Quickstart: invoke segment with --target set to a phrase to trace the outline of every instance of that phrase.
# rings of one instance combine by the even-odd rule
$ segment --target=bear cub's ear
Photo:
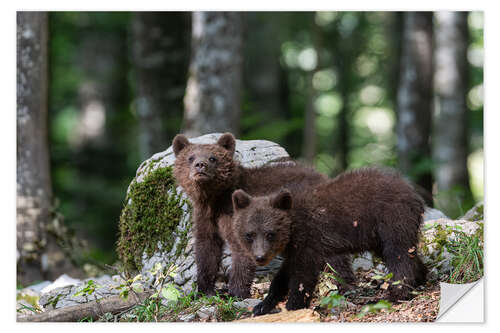
[[[244,191],[240,189],[233,192],[232,197],[233,207],[235,210],[240,209],[247,208],[251,201],[251,197]]]
[[[187,138],[187,137],[181,134],[177,134],[173,140],[173,144],[172,145],[175,156],[179,156],[178,155],[183,149],[189,145],[190,145],[190,143]]]
[[[285,210],[289,210],[292,206],[292,198],[291,193],[287,190],[286,189],[282,190],[272,198],[271,199],[271,206],[278,209]]]
[[[222,135],[217,142],[217,144],[221,146],[227,150],[232,154],[234,154],[235,148],[235,140],[234,136],[230,133],[226,133]]]

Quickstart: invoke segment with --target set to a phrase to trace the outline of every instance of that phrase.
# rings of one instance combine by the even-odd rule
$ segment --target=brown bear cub
[[[344,173],[329,181],[312,187],[309,190],[292,194],[287,190],[267,196],[253,197],[241,190],[235,191],[233,195],[234,214],[233,219],[233,232],[248,256],[260,265],[265,265],[275,256],[281,253],[285,258],[281,268],[272,281],[268,296],[254,308],[254,314],[261,315],[269,312],[288,294],[287,309],[291,310],[303,308],[308,306],[320,273],[331,259],[341,254],[352,253],[369,250],[373,251],[384,260],[389,271],[393,273],[393,281],[401,280],[401,283],[392,285],[389,291],[391,300],[405,299],[408,295],[409,289],[425,282],[426,268],[416,254],[419,229],[424,211],[424,202],[411,186],[394,171],[368,168]]]
[[[256,265],[253,259],[245,256],[237,241],[233,239],[231,223],[233,209],[231,196],[234,190],[243,189],[253,195],[264,195],[279,190],[283,185],[293,190],[328,181],[326,177],[309,168],[302,167],[294,163],[278,163],[274,165],[255,168],[244,168],[233,158],[235,151],[235,140],[232,134],[226,133],[214,144],[191,144],[184,135],[177,135],[173,141],[173,150],[176,157],[174,168],[174,176],[189,198],[193,207],[193,223],[195,242],[195,259],[197,266],[197,277],[198,291],[211,296],[215,293],[215,282],[225,240],[232,251],[232,261],[229,284],[229,294],[246,299],[250,294],[250,287],[254,276]],[[341,256],[331,265],[339,270],[350,265],[349,256]],[[347,271],[346,276],[342,276],[347,282],[355,280],[351,272]]]

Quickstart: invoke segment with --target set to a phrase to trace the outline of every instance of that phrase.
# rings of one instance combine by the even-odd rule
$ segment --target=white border
[[[485,173],[486,224],[485,229],[486,256],[485,265],[485,296],[487,304],[485,316],[486,324],[476,325],[440,324],[363,324],[335,324],[307,325],[311,329],[350,329],[374,332],[391,330],[404,331],[439,330],[472,330],[492,328],[498,317],[496,309],[500,296],[497,280],[499,265],[492,259],[498,251],[499,242],[495,239],[500,233],[500,216],[497,203],[500,171],[498,147],[500,116],[500,105],[498,93],[500,72],[499,63],[500,56],[497,42],[500,31],[500,17],[496,8],[496,1],[478,0],[471,1],[457,0],[433,0],[407,1],[387,0],[371,1],[367,0],[331,1],[310,0],[304,1],[270,1],[256,0],[243,2],[214,0],[206,1],[174,1],[124,0],[119,2],[96,0],[72,2],[59,0],[55,1],[2,1],[0,39],[3,46],[0,53],[2,110],[0,112],[1,139],[2,145],[1,182],[2,186],[0,202],[3,231],[2,247],[4,255],[2,281],[2,285],[5,291],[0,312],[9,324],[17,326],[10,329],[46,331],[61,330],[127,330],[134,331],[146,329],[132,324],[106,325],[64,324],[60,325],[46,324],[15,324],[15,315],[13,310],[15,277],[15,119],[16,102],[15,87],[16,64],[15,49],[15,10],[120,10],[124,11],[153,10],[275,10],[283,11],[300,10],[479,10],[485,10]],[[170,329],[174,330],[193,329],[206,331],[235,330],[275,329],[279,327],[289,330],[302,330],[307,324],[283,325],[252,325],[238,326],[219,324],[188,325],[172,324],[161,324],[146,328]]]

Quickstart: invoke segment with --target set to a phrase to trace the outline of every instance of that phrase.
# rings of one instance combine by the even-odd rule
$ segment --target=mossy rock
[[[421,240],[419,244],[419,251],[424,262],[430,268],[431,276],[445,282],[455,267],[456,262],[453,255],[448,250],[448,246],[460,236],[473,237],[479,238],[482,246],[483,234],[483,221],[454,220],[446,219],[438,219],[425,222],[422,228],[421,235]]]
[[[196,266],[194,262],[193,239],[191,232],[190,204],[182,189],[176,185],[172,170],[175,159],[171,146],[166,150],[156,154],[141,164],[127,191],[124,207],[121,213],[119,226],[120,234],[117,246],[117,251],[123,264],[128,271],[137,271],[152,280],[149,270],[158,262],[164,265],[173,264],[177,267],[177,274],[172,280],[186,291],[190,290],[196,274]],[[290,163],[288,153],[276,143],[263,140],[236,140],[236,147],[235,158],[247,167],[257,167],[268,164],[277,163]],[[190,139],[191,143],[215,143],[222,134],[214,133]],[[225,249],[220,272],[222,278],[227,275],[231,262],[229,249]],[[266,274],[277,269],[279,265],[279,259],[257,273]]]

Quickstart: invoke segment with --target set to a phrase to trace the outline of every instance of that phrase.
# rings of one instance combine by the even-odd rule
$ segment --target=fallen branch
[[[85,318],[92,318],[96,320],[105,313],[109,313],[116,314],[124,311],[142,302],[153,293],[149,292],[143,292],[145,293],[133,294],[131,292],[126,300],[119,296],[113,296],[106,298],[102,298],[96,301],[93,301],[79,305],[71,306],[47,311],[43,313],[30,315],[20,314],[17,315],[17,322],[75,322]]]

